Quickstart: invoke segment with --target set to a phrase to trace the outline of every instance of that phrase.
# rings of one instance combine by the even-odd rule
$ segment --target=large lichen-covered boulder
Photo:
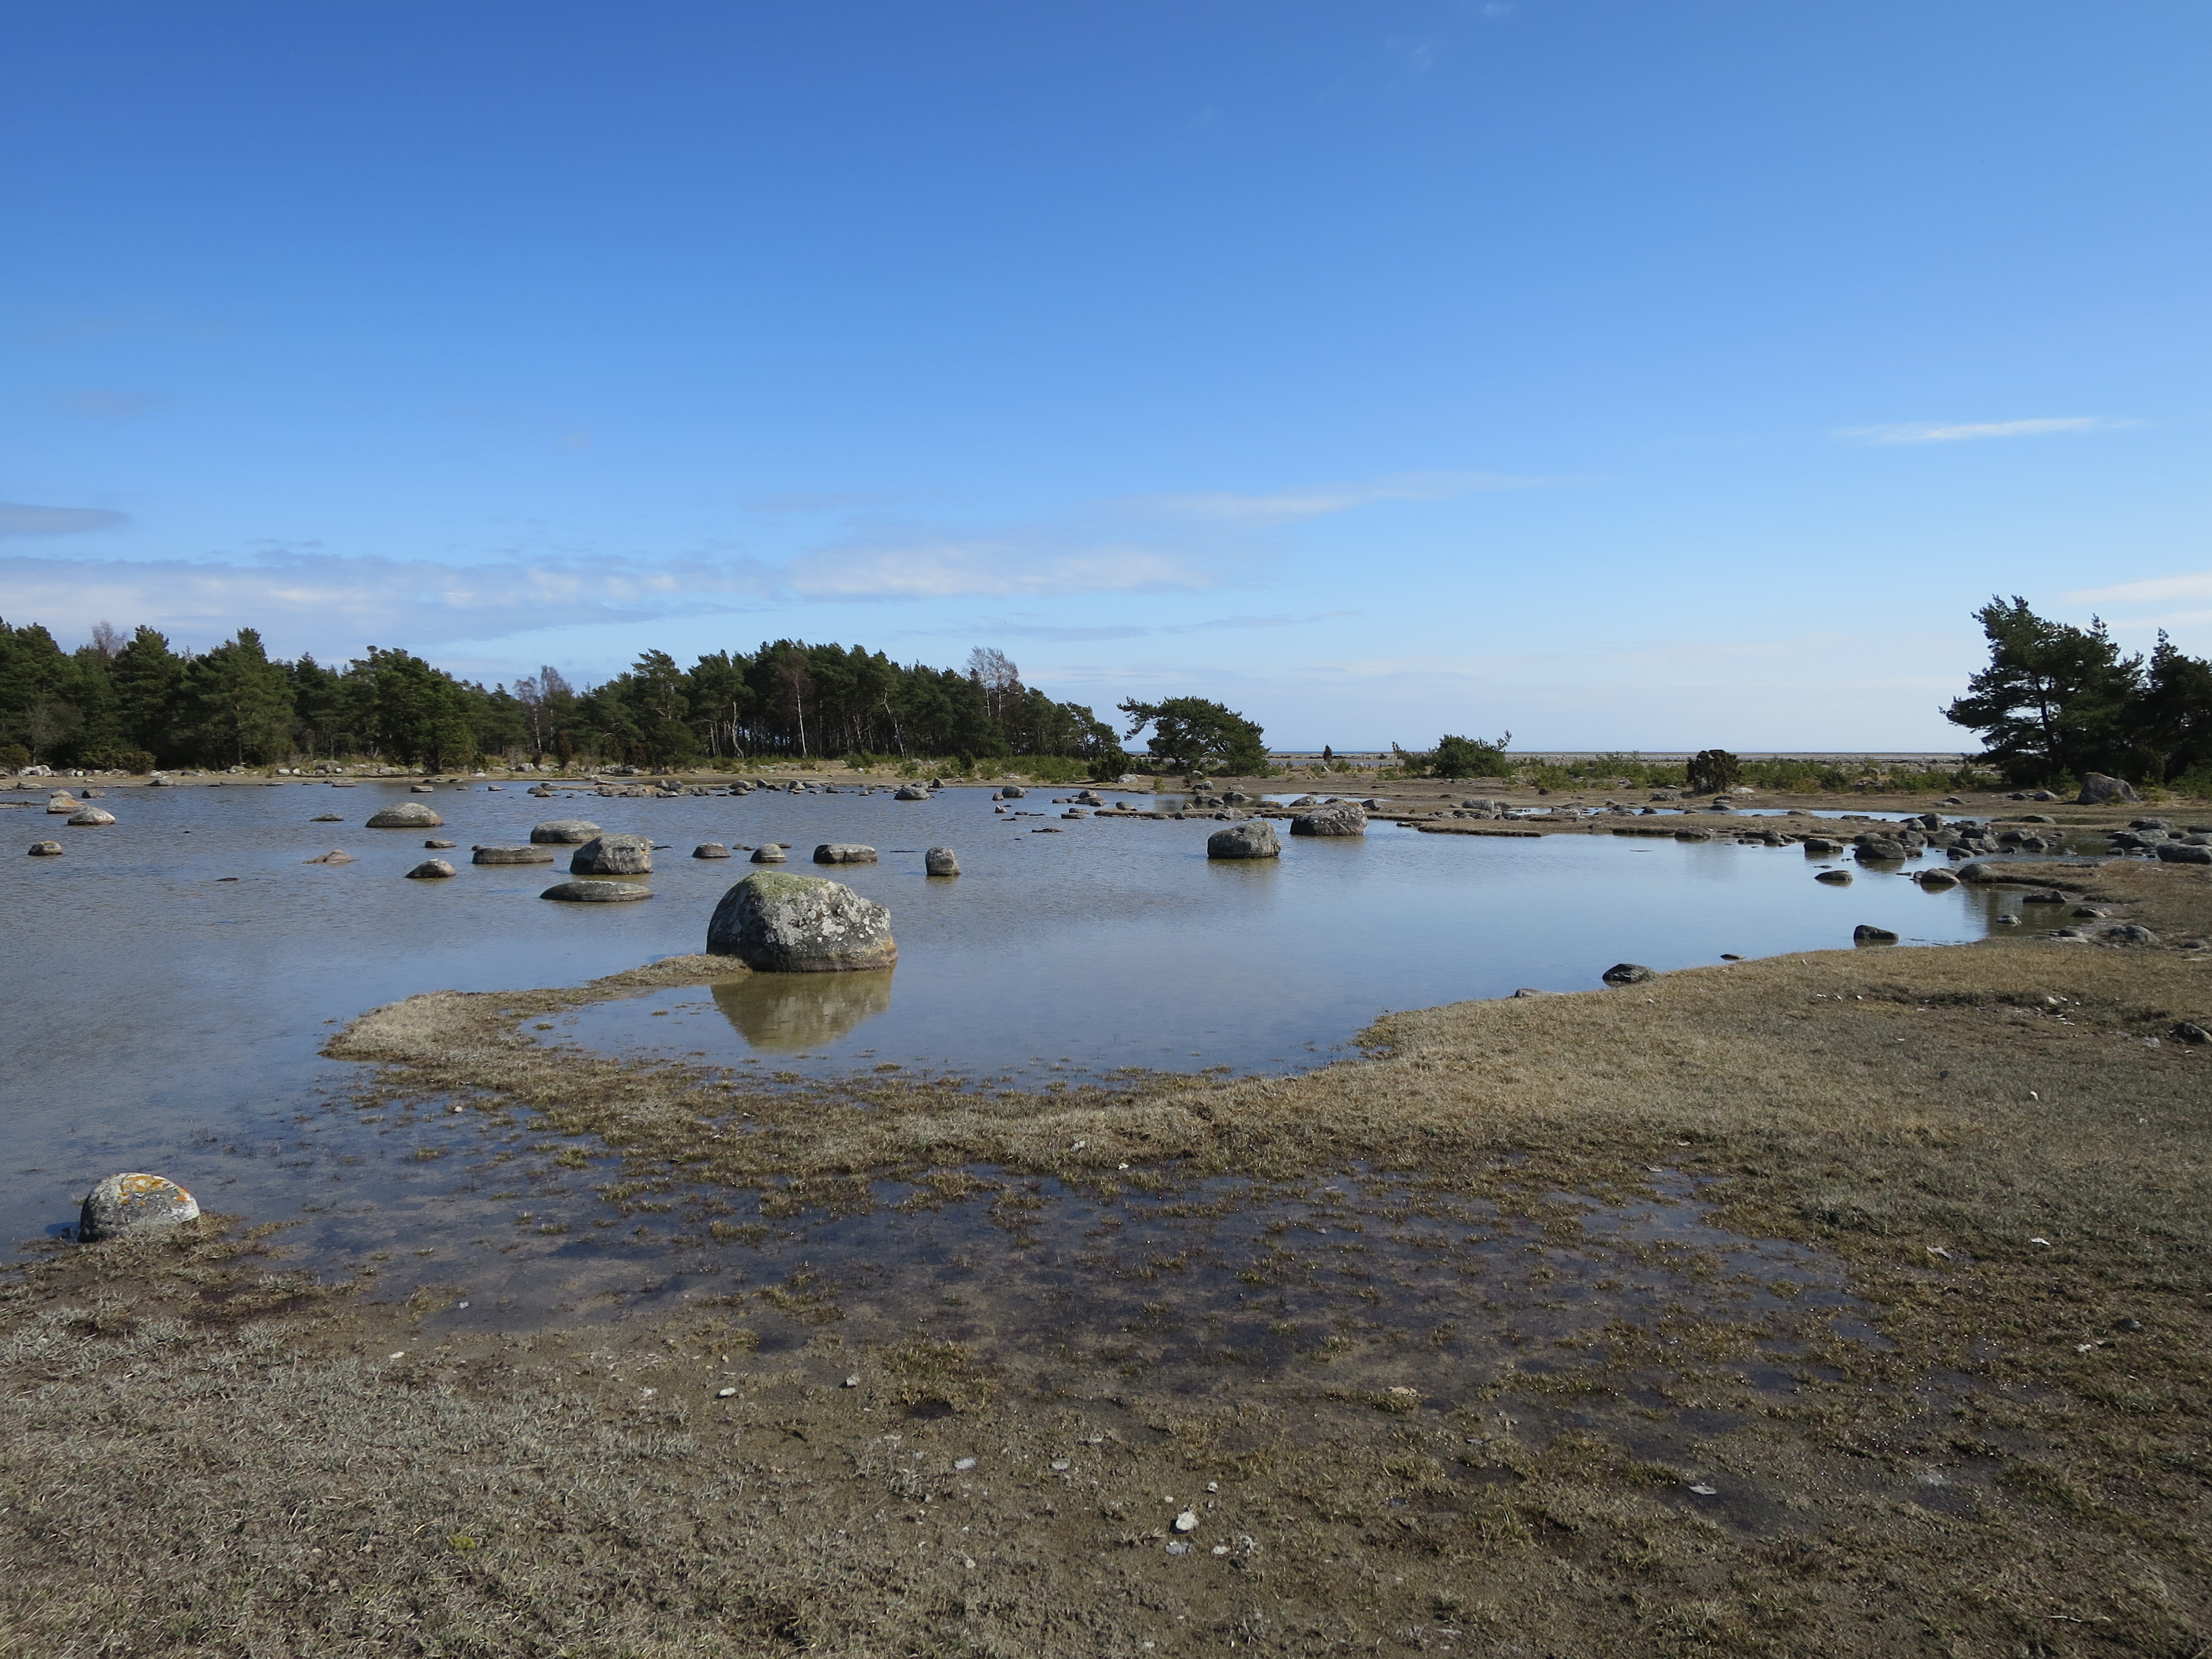
[[[2095,772],[2084,775],[2077,799],[2079,805],[2100,805],[2115,801],[2133,802],[2140,799],[2133,787],[2122,779]]]
[[[878,861],[878,853],[873,847],[854,843],[823,843],[817,846],[812,855],[814,862],[825,865],[872,864]]]
[[[367,827],[383,829],[414,829],[440,827],[445,823],[442,817],[428,805],[410,801],[385,808],[374,814],[367,822]]]
[[[117,821],[115,815],[100,807],[88,805],[70,815],[66,821],[70,826],[85,827],[97,827],[114,824]]]
[[[777,872],[756,872],[726,892],[710,920],[706,946],[708,954],[737,957],[756,970],[772,972],[835,972],[889,968],[897,960],[888,909],[829,879]]]
[[[962,874],[956,849],[945,847],[932,847],[925,852],[925,872],[927,876],[936,878],[954,878]]]
[[[541,823],[533,827],[530,839],[534,844],[580,845],[593,840],[602,833],[599,824],[584,820],[558,820]]]
[[[81,1242],[95,1242],[191,1221],[201,1213],[194,1196],[177,1183],[158,1175],[134,1172],[111,1176],[97,1184],[82,1203],[77,1235]]]
[[[1206,843],[1207,857],[1215,860],[1254,860],[1279,858],[1283,848],[1271,824],[1263,821],[1253,820],[1236,823],[1211,834]]]
[[[579,847],[570,861],[570,873],[580,876],[617,876],[649,873],[652,869],[653,844],[648,836],[613,834],[599,836]]]
[[[1364,836],[1367,824],[1367,814],[1364,808],[1354,803],[1341,803],[1295,817],[1291,821],[1291,833],[1295,836],[1340,837],[1346,836]]]
[[[456,867],[447,860],[441,859],[431,859],[422,862],[406,872],[408,879],[442,879],[453,878],[457,874]]]
[[[894,799],[902,801],[928,800],[933,799],[927,789],[913,786],[906,786],[895,792]]]

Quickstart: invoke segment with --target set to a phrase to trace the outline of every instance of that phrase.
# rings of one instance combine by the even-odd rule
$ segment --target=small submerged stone
[[[644,884],[600,879],[576,879],[558,884],[543,891],[540,896],[542,899],[574,902],[619,902],[647,899],[653,896],[653,889]]]
[[[432,859],[422,862],[407,872],[406,879],[442,879],[454,877],[457,873],[455,866],[446,860]]]
[[[550,865],[555,861],[555,854],[550,848],[534,844],[520,845],[479,845],[472,848],[472,863],[482,866],[506,866]]]
[[[28,849],[28,855],[33,857],[51,857],[62,855],[64,850],[61,842],[49,840],[33,843]]]
[[[333,849],[325,854],[302,861],[308,865],[342,865],[356,861],[354,856],[340,849]]]

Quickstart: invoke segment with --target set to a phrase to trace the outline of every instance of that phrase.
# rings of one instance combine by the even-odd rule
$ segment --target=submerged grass
[[[1383,1021],[1370,1057],[1293,1079],[1142,1079],[1127,1087],[1010,1097],[939,1082],[763,1090],[681,1063],[622,1061],[528,1041],[522,1023],[581,1000],[721,975],[730,964],[689,957],[574,991],[417,998],[356,1021],[331,1052],[374,1064],[374,1097],[447,1099],[621,1151],[625,1186],[755,1190],[768,1218],[868,1207],[885,1176],[915,1183],[890,1226],[926,1225],[931,1205],[981,1202],[1022,1249],[1050,1230],[1055,1176],[1109,1219],[1050,1344],[1011,1328],[951,1340],[903,1305],[869,1321],[811,1268],[723,1308],[611,1328],[465,1340],[427,1334],[434,1316],[283,1277],[273,1241],[200,1223],[164,1240],[43,1254],[0,1303],[6,1421],[0,1650],[10,1653],[908,1654],[1421,1651],[1595,1654],[2197,1655],[2210,1642],[2212,1054],[2171,1035],[2212,1016],[2205,951],[2008,941],[1967,947],[1819,953],[1685,972],[1618,991],[1455,1006]],[[1702,1248],[1609,1247],[1588,1234],[1586,1197],[1632,1206],[1686,1179],[1727,1227],[1831,1263],[1847,1302]],[[2081,893],[2177,940],[2212,932],[2212,884],[2188,870],[2109,866],[2078,875]],[[1162,1217],[1199,1229],[1252,1212],[1257,1243],[1214,1302]],[[1574,1262],[1599,1275],[1596,1323],[1545,1324]],[[1490,1255],[1455,1252],[1425,1217],[1498,1217]],[[1269,1351],[1216,1318],[1229,1297],[1276,1322]],[[1474,1364],[1470,1319],[1510,1326],[1504,1365]],[[1437,1323],[1420,1284],[1470,1285]],[[1619,1282],[1635,1267],[1670,1288],[1639,1303]]]

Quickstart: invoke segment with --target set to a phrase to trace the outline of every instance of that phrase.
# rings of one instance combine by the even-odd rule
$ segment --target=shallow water
[[[374,1006],[424,991],[572,983],[701,946],[714,901],[749,866],[689,857],[696,842],[794,842],[796,871],[818,841],[859,840],[881,849],[881,863],[830,872],[891,907],[902,959],[890,974],[744,981],[591,1007],[558,1036],[806,1073],[892,1063],[1037,1079],[1125,1066],[1288,1070],[1328,1058],[1379,1012],[1534,988],[1583,990],[1620,959],[1662,969],[1844,943],[1862,921],[1929,944],[1978,937],[2000,898],[1863,872],[1847,890],[1817,884],[1799,850],[1578,836],[1519,840],[1422,835],[1378,822],[1364,840],[1287,840],[1281,861],[1212,864],[1203,854],[1212,821],[1061,820],[1043,790],[1019,805],[1041,817],[994,816],[985,789],[902,804],[884,794],[543,800],[477,785],[412,796],[404,784],[113,790],[114,827],[69,829],[34,806],[0,812],[20,844],[53,836],[65,857],[0,860],[0,892],[20,941],[0,1003],[8,1151],[0,1224],[21,1238],[65,1225],[89,1182],[116,1168],[161,1169],[218,1207],[260,1218],[307,1217],[301,1248],[339,1252],[406,1233],[453,1243],[510,1216],[514,1206],[417,1154],[441,1130],[359,1123],[320,1104],[355,1073],[315,1054],[327,1028]],[[665,844],[647,903],[572,907],[538,900],[564,866],[469,866],[471,843],[524,841],[534,822],[574,816]],[[461,873],[451,882],[407,882],[426,832],[362,829],[370,812],[404,799],[440,810]],[[924,878],[921,849],[955,846],[968,872],[956,881]],[[303,861],[336,846],[359,861],[333,867]]]

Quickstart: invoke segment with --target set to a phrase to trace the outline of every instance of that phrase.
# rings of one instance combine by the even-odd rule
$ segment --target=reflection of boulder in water
[[[769,1051],[804,1051],[840,1040],[865,1021],[886,1011],[890,1006],[893,973],[890,969],[828,974],[757,974],[717,982],[711,988],[715,1006],[750,1046]]]

